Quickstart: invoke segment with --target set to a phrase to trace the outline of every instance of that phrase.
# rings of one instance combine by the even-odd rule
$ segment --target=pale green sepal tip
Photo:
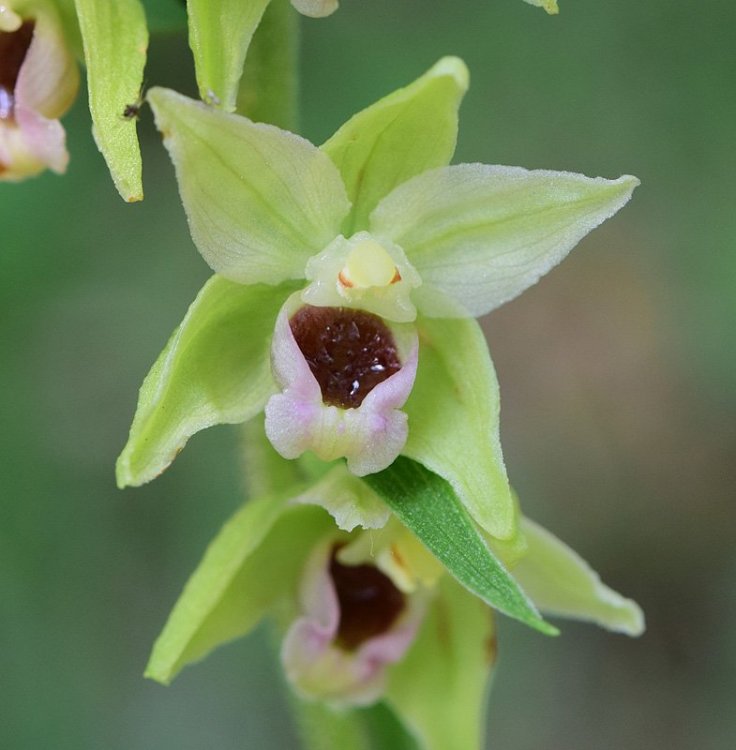
[[[417,740],[422,750],[475,750],[482,745],[484,705],[496,651],[494,616],[491,609],[466,591],[448,576],[443,576],[415,642],[402,661],[391,669],[385,700]]]
[[[209,546],[204,557],[187,583],[154,647],[144,676],[168,685],[183,667],[201,659],[215,648],[247,633],[282,600],[294,598],[303,563],[311,548],[332,526],[331,520],[320,508],[288,507],[289,495],[263,497],[247,503],[227,523]]]
[[[136,130],[136,117],[124,117],[127,106],[139,104],[148,42],[148,32],[143,7],[138,0],[75,0],[77,15],[82,36],[87,73],[90,112],[92,116],[94,138],[106,161],[115,185],[122,198],[128,202],[143,200],[141,155]]]
[[[515,508],[504,464],[499,434],[499,388],[485,338],[477,322],[469,318],[441,319],[420,318],[417,323],[420,336],[420,362],[414,387],[405,408],[409,418],[409,436],[402,453],[419,462],[449,482],[468,512],[481,527],[493,537],[502,540],[511,540],[517,532]]]
[[[119,487],[138,486],[153,479],[166,469],[193,434],[216,424],[243,422],[257,414],[275,389],[271,374],[269,356],[271,334],[279,308],[293,288],[289,283],[275,288],[263,285],[242,286],[215,275],[204,286],[142,384],[129,439],[117,462],[116,475]]]
[[[525,517],[522,522],[522,527],[528,543],[528,553],[514,569],[513,574],[540,609],[550,615],[592,622],[612,631],[635,637],[644,633],[645,625],[643,612],[636,602],[622,596],[604,584],[597,573],[573,550],[544,528]]]
[[[391,93],[353,116],[321,147],[339,168],[349,197],[353,204],[351,212],[343,224],[343,233],[348,236],[367,227],[369,215],[384,196],[405,181],[429,169],[449,164],[456,146],[459,107],[468,86],[469,74],[464,62],[456,57],[445,57],[412,83]]]

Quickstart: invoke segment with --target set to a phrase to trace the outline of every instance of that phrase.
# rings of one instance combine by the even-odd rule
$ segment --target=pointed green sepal
[[[417,739],[421,750],[469,750],[482,747],[485,699],[496,654],[496,641],[493,613],[484,603],[472,596],[448,576],[441,578],[438,592],[431,605],[414,644],[404,659],[391,669],[385,700]]]
[[[271,336],[279,308],[294,287],[287,284],[275,288],[264,285],[243,286],[214,275],[204,286],[143,383],[129,439],[117,463],[116,474],[119,487],[140,485],[158,476],[173,460],[191,435],[214,424],[245,422],[259,412],[275,388],[272,378],[269,357]]]
[[[514,575],[540,609],[548,614],[593,622],[609,630],[639,637],[644,631],[644,616],[639,606],[633,601],[622,596],[604,584],[597,573],[573,550],[544,528],[528,519],[523,519],[522,528],[528,543],[528,553],[513,570]]]
[[[428,171],[400,186],[382,200],[370,218],[370,231],[377,236],[399,244],[421,276],[423,285],[413,297],[421,313],[438,317],[469,315],[475,317],[485,314],[521,293],[562,260],[582,238],[625,205],[639,182],[636,177],[626,176],[611,180],[571,173],[478,164],[463,164]]]
[[[299,574],[312,545],[334,525],[321,509],[305,507],[287,508],[288,497],[266,497],[247,503],[223,528],[209,546],[204,557],[186,585],[155,645],[144,676],[168,685],[183,667],[201,659],[216,647],[245,634],[255,626],[262,617],[282,599],[295,597]]]
[[[410,178],[434,167],[448,165],[456,146],[459,105],[468,86],[468,70],[460,58],[448,57],[442,59],[421,77],[407,87],[397,90],[354,116],[337,131],[321,148],[329,155],[340,170],[353,206],[344,226],[346,236],[367,227],[368,216],[382,198],[394,188]]]
[[[464,587],[494,608],[548,635],[557,634],[557,630],[542,619],[534,606],[513,578],[488,548],[450,484],[418,463],[400,456],[389,468],[381,472],[364,477],[364,481],[381,497],[399,519],[434,555]]]
[[[247,51],[252,37],[270,0],[187,0],[189,24],[189,41],[194,59],[196,76],[201,98],[207,103],[230,112],[235,109],[237,93]]]
[[[206,261],[220,275],[243,284],[278,283],[287,279],[303,278],[307,259],[325,248],[336,236],[350,206],[338,170],[326,155],[303,138],[269,125],[253,123],[246,118],[221,112],[167,89],[153,88],[147,95],[175,167],[180,193],[194,241]]]
[[[414,387],[405,408],[409,418],[409,436],[402,453],[419,462],[448,481],[468,511],[480,526],[495,538],[511,539],[516,532],[514,505],[503,461],[499,435],[499,395],[497,381],[484,336],[477,322],[470,319],[424,319],[418,320],[420,339],[420,362]]]
[[[78,19],[82,37],[87,74],[89,102],[95,140],[106,161],[116,188],[125,201],[131,202],[143,200],[141,155],[136,131],[137,111],[140,101],[148,41],[148,33],[144,11],[138,0],[75,0]]]

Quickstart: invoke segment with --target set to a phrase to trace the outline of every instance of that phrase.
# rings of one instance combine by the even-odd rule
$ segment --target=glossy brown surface
[[[404,595],[396,588],[391,580],[373,565],[360,565],[350,566],[339,563],[333,554],[330,566],[330,572],[337,594],[340,610],[340,619],[337,637],[337,644],[347,650],[353,650],[369,639],[380,635],[388,631],[404,608]]]
[[[304,306],[290,320],[290,326],[296,341],[321,389],[324,402],[344,408],[357,408],[373,388],[399,370],[400,364],[392,333],[379,317],[366,312],[344,308]]]
[[[31,21],[26,21],[14,32],[0,32],[0,119],[7,119],[13,116],[14,102],[14,92],[19,72],[32,40],[35,23]]]

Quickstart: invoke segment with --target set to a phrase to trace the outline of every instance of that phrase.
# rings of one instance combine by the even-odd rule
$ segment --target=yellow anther
[[[345,287],[352,288],[385,287],[401,278],[392,258],[382,245],[371,239],[365,239],[356,244],[348,254],[345,266],[339,274],[339,280]]]

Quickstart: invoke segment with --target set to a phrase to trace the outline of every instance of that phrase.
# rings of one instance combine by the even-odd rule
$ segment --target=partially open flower
[[[272,364],[275,378],[283,392],[271,397],[266,406],[266,433],[274,446],[285,458],[296,458],[311,448],[322,460],[330,461],[345,455],[350,470],[357,475],[373,473],[389,466],[405,445],[408,431],[406,414],[400,410],[409,396],[416,374],[418,351],[417,331],[411,326],[389,325],[377,316],[361,310],[339,307],[316,307],[303,304],[297,293],[285,305],[277,318],[272,348]]]
[[[67,46],[57,12],[52,4],[47,2],[20,5],[0,6],[0,180],[17,181],[37,174],[48,168],[60,174],[67,168],[68,156],[65,145],[65,131],[58,120],[71,105],[76,95],[79,83],[79,75],[74,58]]]
[[[282,659],[288,679],[303,696],[341,704],[364,705],[374,702],[384,690],[387,666],[399,661],[413,641],[425,610],[426,600],[420,593],[405,594],[387,574],[370,562],[345,564],[340,557],[341,546],[328,541],[315,550],[307,564],[300,588],[301,617],[292,624],[282,646]]]

